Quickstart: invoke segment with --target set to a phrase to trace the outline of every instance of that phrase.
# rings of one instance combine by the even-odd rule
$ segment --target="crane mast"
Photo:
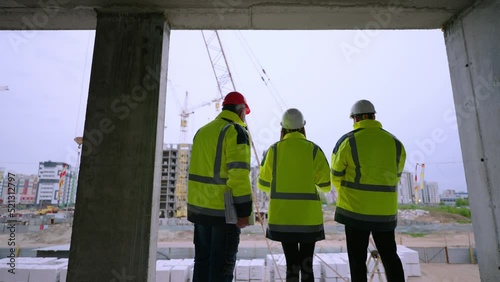
[[[423,164],[416,163],[415,168],[415,185],[414,190],[415,204],[419,204],[422,200],[421,198],[420,200],[420,195],[421,195],[425,185],[424,180],[424,176],[425,164],[421,163]],[[420,172],[420,182],[418,182],[418,176],[417,171],[419,166],[421,167]]]

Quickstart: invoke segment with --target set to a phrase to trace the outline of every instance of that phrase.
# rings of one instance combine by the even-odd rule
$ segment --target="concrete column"
[[[487,0],[461,14],[445,27],[445,37],[458,125],[462,150],[474,230],[481,281],[500,281],[500,144],[500,12],[500,0]]]
[[[162,14],[98,13],[96,35],[84,132],[81,163],[71,243],[68,274],[68,282],[97,281],[155,281],[155,270],[160,183],[164,120],[166,96],[166,73],[168,53],[169,31]]]

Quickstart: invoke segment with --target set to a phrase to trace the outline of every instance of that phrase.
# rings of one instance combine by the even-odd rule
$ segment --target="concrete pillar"
[[[500,0],[485,0],[460,15],[445,27],[445,37],[458,125],[462,150],[474,230],[481,281],[500,281],[500,157],[500,25]]]
[[[168,53],[169,31],[162,14],[98,13],[95,43],[83,142],[81,163],[70,251],[68,277],[68,282],[97,281],[155,281],[155,270],[160,183],[164,120],[166,96],[166,73]]]

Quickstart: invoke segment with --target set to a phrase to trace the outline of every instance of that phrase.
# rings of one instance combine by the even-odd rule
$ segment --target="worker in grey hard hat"
[[[288,133],[297,131],[301,133],[305,136],[305,129],[304,127],[306,123],[302,114],[298,109],[294,108],[291,108],[284,112],[281,123],[282,128],[280,140],[282,140],[284,136]]]
[[[398,210],[398,184],[405,165],[406,157],[406,151],[402,142],[382,127],[382,123],[375,119],[375,108],[369,100],[359,100],[352,106],[350,116],[354,121],[353,130],[345,134],[337,141],[332,153],[331,162],[331,181],[337,192],[337,197],[334,221],[344,225],[344,227],[351,278],[352,282],[367,281],[367,249],[371,234],[385,270],[386,281],[405,282],[403,265],[397,253],[397,247],[395,239],[395,230],[397,226]]]
[[[351,111],[350,116],[354,121],[354,123],[366,119],[375,119],[375,113],[376,113],[374,105],[369,101],[367,100],[359,100],[351,107]]]

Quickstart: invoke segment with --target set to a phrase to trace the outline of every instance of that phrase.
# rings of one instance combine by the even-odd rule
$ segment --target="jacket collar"
[[[354,124],[353,127],[354,129],[365,128],[382,128],[382,124],[379,121],[375,120],[363,120]]]
[[[306,139],[304,135],[302,133],[298,132],[292,132],[287,134],[286,134],[283,139],[283,140],[290,139]]]
[[[237,114],[231,111],[225,110],[224,110],[215,118],[218,119],[227,119],[232,121],[244,127],[246,127],[246,125]]]

